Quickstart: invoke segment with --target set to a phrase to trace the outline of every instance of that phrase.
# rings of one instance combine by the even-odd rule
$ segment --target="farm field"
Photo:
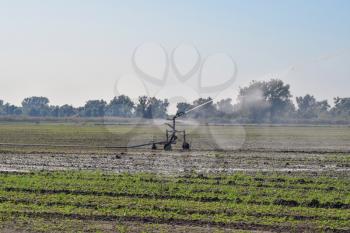
[[[186,126],[192,147],[192,151],[183,151],[176,147],[173,151],[153,150],[149,147],[134,149],[110,148],[146,143],[152,140],[163,140],[163,126],[132,125],[56,124],[13,124],[5,123],[0,125],[0,232],[233,232],[350,232],[350,128],[346,126]]]
[[[350,126],[345,125],[341,126],[256,126],[252,125],[244,126],[239,125],[223,126],[187,125],[178,123],[179,128],[185,128],[189,136],[189,140],[192,144],[192,149],[205,150],[223,149],[226,150],[249,149],[305,151],[331,151],[350,152]],[[0,143],[31,144],[72,145],[107,146],[122,146],[146,143],[155,140],[155,141],[164,140],[165,129],[164,122],[160,122],[159,125],[119,125],[79,124],[28,124],[24,123],[4,124],[0,124]],[[28,151],[32,151],[38,147],[27,147]],[[39,149],[54,149],[54,146]],[[80,151],[88,148],[78,148]],[[58,148],[61,153],[64,148]]]

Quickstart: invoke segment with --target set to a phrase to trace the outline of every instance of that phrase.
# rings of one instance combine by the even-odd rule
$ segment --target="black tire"
[[[190,144],[186,142],[184,142],[182,146],[183,150],[189,150],[190,148]]]
[[[167,151],[173,150],[172,149],[171,145],[172,144],[168,143],[164,145],[164,150]]]

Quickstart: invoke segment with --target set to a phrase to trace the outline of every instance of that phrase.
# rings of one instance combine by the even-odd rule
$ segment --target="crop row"
[[[194,183],[173,182],[169,181],[165,182],[145,182],[130,175],[120,176],[122,178],[113,181],[97,179],[96,180],[74,179],[64,177],[51,177],[46,174],[41,177],[40,173],[33,176],[9,175],[0,177],[1,189],[6,190],[33,192],[54,193],[89,194],[104,196],[124,196],[143,197],[165,199],[180,199],[212,202],[219,201],[268,205],[271,204],[290,206],[322,207],[331,208],[350,208],[350,192],[334,190],[322,191],[310,189],[306,190],[284,189],[272,187],[266,187],[226,185],[222,185]]]
[[[97,180],[116,181],[124,179],[135,180],[161,182],[165,181],[191,183],[211,184],[226,185],[256,185],[262,184],[272,186],[275,184],[282,185],[288,187],[294,186],[297,188],[324,188],[326,189],[332,187],[335,189],[344,188],[344,191],[349,191],[350,181],[349,179],[340,178],[320,177],[315,178],[305,177],[296,177],[277,174],[261,174],[248,175],[244,173],[237,173],[230,175],[218,176],[197,174],[175,177],[169,177],[159,176],[152,174],[145,174],[143,173],[130,175],[128,174],[118,174],[83,171],[77,172],[65,171],[67,172],[41,172],[40,176],[45,176],[52,178],[77,179],[82,180]],[[38,176],[38,173],[25,173],[27,177],[33,177]],[[4,177],[9,176],[13,176],[13,173],[6,173],[0,173]]]
[[[349,194],[347,187],[348,180],[344,179],[292,177],[280,176],[273,174],[259,174],[254,176],[241,173],[228,176],[213,176],[193,175],[185,177],[170,177],[147,174],[108,174],[97,172],[37,172],[35,173],[0,173],[0,211],[2,216],[26,216],[30,218],[54,217],[61,219],[112,220],[118,219],[144,221],[148,221],[156,223],[174,223],[202,225],[204,224],[229,226],[242,229],[274,229],[278,227],[291,230],[295,227],[303,227],[307,226],[313,229],[319,229],[337,231],[346,231],[350,229]],[[306,189],[293,189],[273,186],[281,183],[295,185],[308,185],[321,186],[325,188],[322,192],[310,188]],[[331,189],[326,187],[335,187]]]
[[[203,202],[183,200],[165,200],[145,198],[119,197],[84,195],[62,194],[44,194],[20,192],[12,192],[0,191],[0,203],[8,202],[29,204],[32,203],[43,205],[59,205],[64,206],[69,205],[79,207],[95,208],[95,209],[106,206],[117,209],[123,208],[144,209],[152,209],[172,211],[188,213],[224,214],[230,216],[240,214],[259,217],[262,216],[287,217],[298,219],[322,219],[345,220],[350,220],[350,214],[347,210],[337,209],[312,209],[305,207],[295,207],[287,208],[276,205],[270,205],[266,206],[250,204],[250,205],[245,204],[214,202]]]
[[[61,218],[72,218],[92,220],[114,220],[118,219],[133,220],[132,219],[163,223],[174,223],[179,222],[191,224],[205,224],[229,226],[235,227],[240,226],[244,228],[258,227],[269,228],[287,227],[302,226],[305,221],[287,217],[258,216],[258,217],[241,214],[229,216],[221,213],[212,214],[198,213],[185,213],[173,211],[157,209],[125,208],[112,208],[108,207],[94,208],[79,207],[68,205],[64,206],[58,205],[43,205],[5,202],[0,204],[0,213],[16,215],[27,215],[35,217],[42,216]],[[315,219],[307,221],[308,225],[316,229],[330,229],[344,231],[344,232],[350,228],[347,220],[321,220]]]

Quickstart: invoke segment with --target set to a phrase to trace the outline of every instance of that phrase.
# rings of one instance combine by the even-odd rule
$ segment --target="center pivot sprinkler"
[[[171,118],[166,120],[173,121],[170,123],[166,123],[166,124],[169,128],[170,129],[166,129],[166,140],[165,142],[153,143],[152,145],[152,149],[157,149],[157,144],[163,144],[164,146],[164,150],[168,151],[172,149],[172,145],[177,143],[178,136],[176,135],[181,134],[183,138],[182,150],[189,150],[191,145],[187,142],[186,137],[186,131],[184,130],[177,130],[176,127],[176,119],[197,109],[202,107],[207,104],[213,102],[213,100],[210,100],[191,109],[183,112],[179,112],[174,116]]]
[[[167,120],[171,120],[172,122],[172,124],[168,123],[166,123],[167,127],[168,125],[170,129],[166,129],[166,142],[164,145],[164,150],[171,150],[172,148],[172,144],[176,144],[177,138],[178,138],[177,135],[178,133],[182,134],[183,138],[183,140],[182,149],[187,150],[191,149],[190,148],[190,144],[186,141],[186,131],[184,130],[176,130],[176,119],[182,116],[186,113],[182,112],[178,112],[173,118]]]

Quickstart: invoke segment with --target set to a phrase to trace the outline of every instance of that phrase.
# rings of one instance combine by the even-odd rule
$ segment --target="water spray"
[[[176,119],[185,115],[206,105],[213,102],[213,100],[209,100],[209,101],[194,107],[188,110],[184,111],[177,112],[172,118],[168,119],[166,119],[171,121],[171,125],[170,123],[166,123],[166,124],[169,128],[170,129],[166,129],[166,141],[162,142],[154,142],[152,145],[152,149],[157,149],[157,144],[161,144],[164,145],[164,150],[168,150],[167,151],[172,149],[172,145],[177,143],[178,136],[176,135],[181,134],[183,138],[182,150],[188,150],[190,149],[190,145],[187,141],[186,136],[186,131],[184,130],[177,130],[176,127]]]

